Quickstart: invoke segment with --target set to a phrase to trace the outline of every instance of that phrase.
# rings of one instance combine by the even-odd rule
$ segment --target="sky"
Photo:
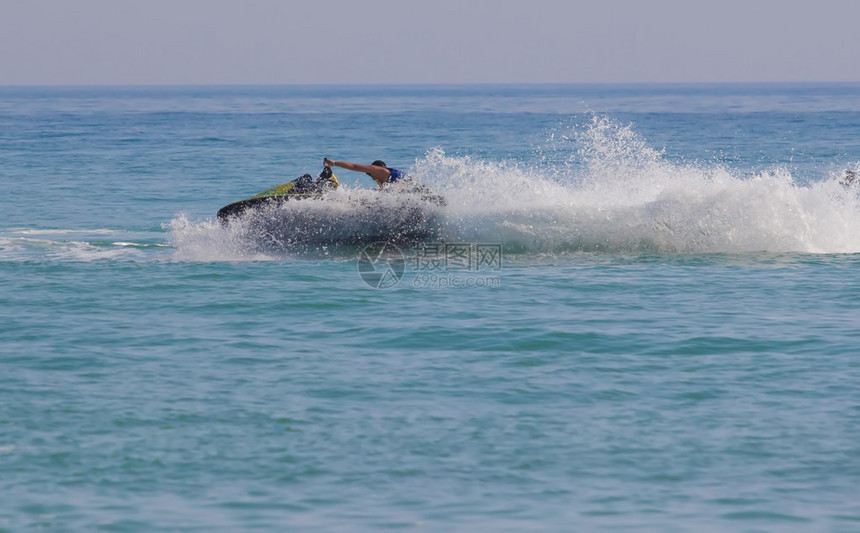
[[[860,81],[860,0],[423,0],[0,0],[0,85],[329,84],[608,83],[791,82]]]

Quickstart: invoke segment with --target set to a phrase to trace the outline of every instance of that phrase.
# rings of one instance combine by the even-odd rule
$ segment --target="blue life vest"
[[[402,179],[404,176],[403,172],[397,169],[388,167],[383,167],[390,171],[390,175],[386,183],[394,183]]]

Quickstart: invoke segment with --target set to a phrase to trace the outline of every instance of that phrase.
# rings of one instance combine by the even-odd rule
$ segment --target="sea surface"
[[[0,87],[0,531],[691,531],[860,531],[860,182],[847,185],[847,170],[860,171],[860,84],[740,85],[322,86],[254,87]],[[222,225],[214,216],[220,207],[307,173],[317,175],[324,157],[366,163],[381,158],[445,197],[445,205],[418,204],[419,216],[395,221],[427,225],[422,239],[403,240],[391,227],[407,198],[374,190],[368,176],[335,168],[341,187],[327,198],[288,203],[271,211],[266,231],[238,220]],[[270,229],[287,221],[315,228],[310,245]]]

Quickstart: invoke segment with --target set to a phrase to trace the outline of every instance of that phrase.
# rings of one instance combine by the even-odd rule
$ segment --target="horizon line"
[[[161,88],[230,87],[331,87],[396,87],[400,88],[419,87],[466,87],[471,86],[498,87],[575,86],[660,86],[769,85],[860,85],[860,80],[852,81],[842,80],[808,81],[775,81],[657,81],[637,82],[633,81],[587,82],[412,82],[390,83],[361,83],[306,82],[284,83],[164,83],[156,82],[124,83],[0,83],[0,88]]]

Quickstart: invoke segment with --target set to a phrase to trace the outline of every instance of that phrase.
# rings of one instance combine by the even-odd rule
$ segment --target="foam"
[[[91,262],[104,260],[145,262],[160,259],[165,253],[169,253],[169,245],[164,242],[164,232],[159,229],[147,229],[141,230],[106,228],[85,229],[75,228],[38,228],[13,227],[0,229],[0,260],[14,262],[47,261]]]
[[[666,161],[663,153],[648,146],[630,127],[597,116],[585,129],[556,137],[569,146],[569,157],[550,166],[479,161],[461,157],[449,157],[439,150],[432,150],[415,168],[416,177],[443,192],[451,208],[446,214],[447,238],[466,241],[498,242],[513,250],[552,252],[568,251],[645,252],[670,253],[757,252],[860,253],[860,207],[857,190],[847,190],[838,183],[840,175],[829,174],[808,186],[797,184],[787,168],[771,168],[749,176],[717,164],[679,164]]]
[[[768,168],[747,174],[720,164],[669,162],[660,150],[655,150],[629,126],[597,115],[588,125],[554,132],[532,162],[490,161],[447,154],[434,148],[412,166],[408,172],[446,198],[447,206],[433,210],[429,224],[434,241],[499,243],[509,252],[567,253],[579,251],[616,253],[734,253],[753,252],[860,253],[860,185],[848,190],[839,183],[840,175],[829,172],[807,186],[797,183],[787,167]],[[323,201],[288,202],[268,214],[288,227],[311,219],[319,236],[346,243],[353,237],[370,238],[396,216],[398,200],[372,191],[343,187]],[[239,223],[224,227],[212,220],[193,222],[180,215],[168,225],[174,260],[234,261],[278,259],[299,249],[287,239],[264,248],[250,226]]]
[[[180,214],[164,227],[170,231],[169,244],[174,248],[169,260],[176,261],[201,262],[220,262],[264,261],[278,259],[277,255],[264,253],[255,248],[248,240],[243,226],[237,224],[230,227],[225,227],[216,220],[210,220],[195,222],[189,220],[185,214]]]

